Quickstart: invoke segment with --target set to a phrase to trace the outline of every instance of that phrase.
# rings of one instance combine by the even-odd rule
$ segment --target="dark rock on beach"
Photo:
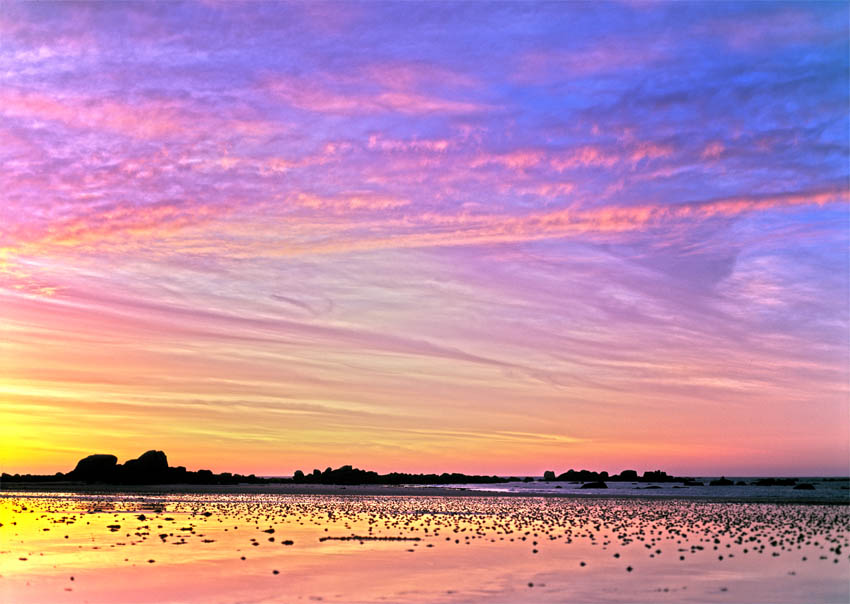
[[[166,454],[161,451],[151,450],[146,452],[136,459],[126,461],[120,471],[120,478],[122,483],[139,484],[164,483],[168,481],[167,473],[169,469]]]
[[[110,454],[95,454],[84,458],[79,461],[73,471],[68,474],[71,479],[94,482],[99,481],[105,482],[111,480],[114,476],[117,466],[117,457]]]
[[[509,482],[509,479],[496,476],[466,475],[459,473],[425,474],[415,474],[399,473],[379,474],[373,471],[361,470],[350,465],[346,465],[336,469],[327,468],[323,471],[316,469],[309,475],[299,470],[294,473],[292,482],[299,483],[342,485],[356,485],[379,484],[399,485],[408,484],[457,484],[472,483],[476,484]],[[534,478],[526,477],[525,482],[532,482]]]
[[[52,476],[16,475],[14,478],[23,482],[35,482],[78,481],[90,483],[133,485],[162,484],[221,484],[266,483],[272,480],[259,478],[253,475],[245,476],[227,472],[216,474],[209,470],[188,471],[184,466],[169,467],[166,454],[162,451],[150,450],[135,459],[131,459],[122,464],[118,464],[116,455],[91,455],[79,461],[74,470],[66,474],[58,473]],[[9,480],[13,478],[5,473],[2,480]]]
[[[797,483],[797,478],[762,478],[753,483],[756,486],[791,486]]]
[[[324,471],[315,469],[308,473],[296,469],[292,478],[265,478],[226,472],[218,473],[205,469],[191,471],[182,466],[170,467],[165,452],[157,450],[150,450],[119,465],[117,456],[109,454],[94,454],[79,460],[74,469],[66,474],[40,475],[0,474],[0,482],[26,482],[33,483],[70,481],[118,485],[175,485],[302,484],[341,485],[435,485],[490,484],[523,481],[568,482],[582,489],[608,489],[607,481],[641,483],[679,483],[683,486],[704,486],[692,478],[672,476],[661,470],[644,471],[640,476],[636,470],[625,470],[611,476],[605,471],[576,470],[571,469],[559,475],[553,470],[546,470],[541,478],[527,477],[523,478],[453,473],[412,474],[396,472],[383,474],[346,465],[334,469],[328,466]],[[794,486],[800,490],[814,490],[814,486],[807,483],[797,484],[798,478],[762,478],[750,483],[757,486]],[[711,486],[745,485],[743,481],[736,482],[722,477],[710,482]],[[638,488],[661,488],[653,485]]]
[[[710,481],[709,486],[730,486],[734,485],[734,482],[724,477],[720,477],[722,478]]]
[[[597,472],[584,469],[578,471],[571,469],[557,476],[557,481],[568,481],[573,482],[578,481],[582,482],[606,480],[609,476],[607,471]]]
[[[141,455],[139,458],[125,462],[124,467],[126,471],[143,472],[162,472],[168,469],[167,455],[162,451],[150,450]]]

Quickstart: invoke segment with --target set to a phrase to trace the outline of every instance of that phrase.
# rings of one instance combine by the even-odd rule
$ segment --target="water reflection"
[[[0,501],[0,600],[12,602],[285,602],[314,599],[345,602],[404,601],[468,602],[563,601],[660,601],[841,602],[850,599],[850,507],[839,505],[744,504],[622,499],[564,499],[476,497],[402,497],[258,495],[132,495],[6,494]]]

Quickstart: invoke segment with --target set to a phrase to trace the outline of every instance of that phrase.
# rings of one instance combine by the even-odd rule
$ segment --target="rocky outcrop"
[[[151,450],[146,452],[136,459],[127,461],[124,465],[125,469],[130,469],[141,472],[162,472],[169,468],[166,454],[162,451]]]
[[[60,473],[48,478],[56,481],[67,480],[95,483],[143,485],[148,484],[231,484],[269,482],[253,475],[245,476],[227,472],[216,474],[209,470],[188,471],[184,466],[169,467],[166,454],[162,451],[150,450],[135,459],[130,459],[123,464],[117,464],[117,457],[113,455],[91,455],[79,461],[74,470],[64,475]]]
[[[593,481],[602,481],[608,479],[608,471],[598,472],[583,469],[578,471],[571,469],[557,476],[558,481],[582,482]]]
[[[720,477],[722,478],[710,481],[709,486],[730,486],[734,485],[734,482],[724,477]]]
[[[602,481],[596,481],[592,482],[589,482],[581,485],[580,489],[607,489],[608,487],[606,483]]]
[[[117,468],[117,457],[110,454],[94,454],[79,460],[75,468],[67,476],[73,480],[79,480],[89,482],[108,482],[114,479]]]
[[[467,475],[459,473],[425,474],[392,473],[382,474],[372,471],[361,470],[350,465],[346,465],[336,469],[326,468],[323,472],[315,468],[312,473],[306,474],[300,470],[295,471],[292,481],[298,483],[334,484],[341,485],[374,484],[431,484],[500,483],[509,482],[509,479],[496,476],[476,475]],[[532,477],[527,479],[529,481],[533,481]]]
[[[151,450],[146,452],[136,459],[126,461],[120,471],[120,482],[131,484],[151,484],[168,482],[168,475],[169,468],[166,455],[161,451]]]
[[[554,480],[576,482],[602,482],[606,481],[621,482],[662,483],[680,482],[689,486],[694,486],[702,483],[696,483],[690,478],[672,476],[661,470],[646,471],[640,476],[637,471],[629,469],[610,476],[607,471],[597,472],[583,469],[578,471],[571,469],[555,477]],[[547,477],[548,471],[544,476],[544,480],[553,480]]]
[[[797,482],[797,478],[762,478],[753,483],[756,486],[792,486]]]

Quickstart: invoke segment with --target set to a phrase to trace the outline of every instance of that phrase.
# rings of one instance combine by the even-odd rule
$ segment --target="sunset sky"
[[[0,469],[9,472],[68,472],[84,454],[115,453],[121,461],[153,448],[165,450],[172,465],[271,475],[348,464],[379,470],[536,474],[548,469],[660,469],[688,475],[843,474],[850,472],[850,239],[848,3],[376,3],[1,3],[0,17]]]

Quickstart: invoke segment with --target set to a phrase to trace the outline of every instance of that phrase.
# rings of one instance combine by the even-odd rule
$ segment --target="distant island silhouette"
[[[684,486],[703,486],[703,482],[687,477],[672,476],[661,470],[647,471],[640,475],[634,470],[628,470],[612,475],[605,471],[569,470],[560,474],[547,470],[540,478],[469,475],[461,473],[421,474],[395,472],[383,474],[346,465],[336,469],[328,467],[323,472],[315,468],[310,474],[297,469],[292,478],[262,477],[225,472],[217,473],[204,469],[189,471],[184,466],[170,467],[164,451],[151,450],[120,465],[116,456],[109,454],[94,454],[81,459],[70,472],[49,475],[13,474],[3,473],[0,478],[4,482],[80,482],[89,484],[126,485],[188,484],[193,485],[285,484],[362,485],[398,485],[479,484],[517,482],[561,482],[582,483],[581,489],[606,489],[609,482],[680,483]],[[768,478],[752,482],[756,486],[793,486],[798,480],[794,478]],[[724,477],[710,482],[711,486],[745,485],[743,481],[733,482]]]

